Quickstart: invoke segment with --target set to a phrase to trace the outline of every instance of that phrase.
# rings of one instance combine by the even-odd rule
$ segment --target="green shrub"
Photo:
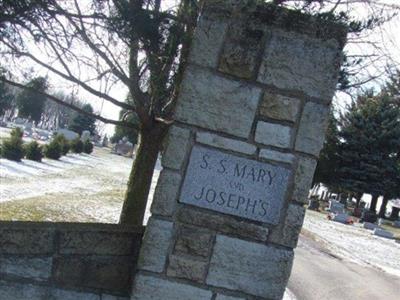
[[[84,144],[83,143],[80,139],[81,138],[77,138],[73,140],[70,145],[71,147],[72,152],[77,153],[82,153],[83,151]]]
[[[91,154],[93,151],[94,146],[93,143],[92,143],[88,140],[86,140],[83,144],[83,152],[89,154]]]
[[[29,142],[31,143],[25,145],[24,150],[26,158],[27,159],[36,161],[41,162],[41,161],[43,157],[42,148],[36,141]]]
[[[46,157],[52,159],[58,160],[61,157],[62,153],[62,146],[58,141],[53,139],[49,144],[45,146],[44,151],[45,158]]]
[[[70,150],[70,144],[63,134],[57,134],[55,138],[53,139],[56,141],[61,145],[62,151],[61,149],[62,155],[66,155]]]
[[[22,139],[23,132],[20,128],[16,128],[11,131],[11,136],[3,141],[1,148],[1,156],[7,159],[17,161],[21,161],[21,160],[24,156],[23,142]]]

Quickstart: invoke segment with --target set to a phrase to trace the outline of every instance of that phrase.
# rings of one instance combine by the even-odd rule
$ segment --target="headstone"
[[[24,129],[27,131],[30,131],[31,132],[33,127],[33,123],[32,122],[28,122],[24,125]]]
[[[22,125],[26,123],[27,121],[27,120],[23,118],[18,117],[14,119],[14,123],[18,125]]]
[[[105,135],[102,140],[101,146],[104,147],[108,147],[109,140],[107,136],[108,135]]]
[[[390,239],[393,239],[394,237],[393,233],[389,232],[389,231],[378,228],[376,228],[375,230],[374,228],[373,234],[378,236]]]
[[[388,220],[382,219],[384,218],[379,218],[378,220],[378,224],[379,226],[384,225],[392,225],[392,222]]]
[[[353,216],[358,217],[356,218],[360,218],[362,214],[363,210],[362,208],[358,207],[359,208],[354,208],[353,212]]]
[[[364,222],[363,227],[366,229],[370,230],[374,230],[380,227],[376,224],[368,222]]]
[[[81,135],[81,141],[85,142],[86,141],[90,139],[90,131],[86,130],[84,130]]]
[[[338,214],[340,213],[344,213],[344,206],[343,204],[339,202],[334,200],[330,200],[329,205],[329,211],[332,213]]]
[[[368,210],[364,210],[361,216],[360,221],[361,222],[366,222],[375,223],[377,220],[377,214]]]
[[[79,137],[79,134],[73,131],[66,129],[59,129],[57,132],[57,134],[61,134],[64,135],[65,138],[69,141],[75,140],[75,139]]]
[[[297,12],[265,5],[255,5],[256,1],[226,1],[204,0],[194,37],[191,50],[177,99],[174,124],[170,127],[164,144],[161,163],[162,168],[151,208],[152,215],[144,236],[132,294],[134,299],[147,300],[153,299],[168,300],[200,298],[207,300],[220,298],[217,294],[224,294],[241,299],[282,299],[292,267],[294,251],[303,222],[307,200],[319,153],[322,147],[332,98],[339,73],[341,52],[346,36],[345,29],[341,26],[307,16],[299,16]]]
[[[125,137],[117,143],[114,147],[114,153],[115,153],[122,156],[132,157],[134,148],[134,145],[130,142],[128,141],[127,137]]]
[[[313,210],[314,210],[318,211],[320,206],[320,203],[318,199],[313,199],[313,198],[309,200],[309,202],[308,209]]]
[[[400,208],[396,206],[392,206],[392,210],[389,218],[392,220],[400,220]]]
[[[339,214],[335,214],[332,220],[338,222],[345,224],[349,224],[353,222],[352,221],[349,215],[345,213],[337,213]]]

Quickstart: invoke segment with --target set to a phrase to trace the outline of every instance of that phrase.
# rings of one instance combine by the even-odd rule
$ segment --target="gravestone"
[[[163,167],[156,188],[151,209],[152,215],[148,222],[141,249],[131,299],[193,300],[230,299],[281,299],[292,268],[293,254],[303,222],[307,200],[318,156],[323,144],[331,100],[336,86],[346,31],[344,27],[287,10],[266,5],[256,5],[254,1],[209,1],[204,2],[181,86],[175,113],[175,121],[167,135],[161,162]]]
[[[345,205],[339,202],[334,200],[330,200],[329,203],[329,211],[332,213],[339,214],[344,213],[345,209]]]
[[[130,142],[129,142],[127,137],[123,137],[123,139],[118,142],[114,147],[113,152],[119,155],[130,157],[132,157],[134,149],[134,145]]]
[[[362,213],[360,220],[360,222],[366,222],[375,223],[377,221],[378,217],[376,213],[377,212],[372,212],[368,210],[364,210]]]
[[[384,225],[392,225],[392,222],[389,220],[387,220],[382,218],[378,218],[378,224],[379,226]]]
[[[390,232],[386,230],[378,228],[376,228],[375,230],[374,228],[373,234],[377,236],[386,238],[391,239],[395,238],[394,237],[393,233]]]
[[[57,134],[61,134],[65,136],[64,137],[69,141],[72,141],[79,137],[79,134],[73,131],[66,129],[59,129],[57,132]]]
[[[376,224],[368,222],[364,222],[363,227],[364,228],[370,230],[374,230],[380,227]]]
[[[348,214],[344,213],[339,213],[335,214],[335,215],[332,220],[340,223],[346,224],[350,224],[352,221]]]
[[[81,135],[81,141],[84,142],[90,139],[90,131],[86,130],[84,130]]]

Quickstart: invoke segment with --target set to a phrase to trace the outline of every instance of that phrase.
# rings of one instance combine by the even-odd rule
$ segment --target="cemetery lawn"
[[[41,163],[25,160],[19,163],[0,158],[0,220],[83,222],[117,223],[122,205],[125,190],[133,159],[118,156],[110,153],[110,148],[95,148],[94,153],[90,155],[84,154],[69,154],[58,161],[46,159]],[[333,256],[365,266],[372,267],[400,277],[400,243],[372,235],[372,232],[362,228],[361,224],[345,225],[327,220],[326,215],[308,210],[305,219],[302,234],[310,237]],[[158,162],[155,172],[151,189],[152,196],[161,167]],[[150,215],[147,209],[146,220]],[[399,237],[399,230],[395,234]],[[148,206],[151,204],[151,196]]]
[[[400,243],[396,243],[396,241],[372,235],[372,231],[363,228],[361,223],[356,223],[353,225],[346,225],[336,222],[327,220],[326,215],[308,209],[306,215],[302,231],[303,235],[310,237],[332,254],[331,255],[341,259],[353,262],[363,266],[367,266],[375,268],[396,276],[400,276]]]
[[[393,226],[387,225],[381,225],[382,228],[391,232],[394,234],[395,239],[399,240],[400,243],[400,228],[397,228]]]
[[[96,147],[91,155],[85,154],[69,154],[58,160],[43,159],[42,163],[26,160],[19,163],[4,159],[0,159],[0,220],[27,221],[82,222],[118,223],[128,178],[133,159],[111,154],[110,149]],[[154,190],[160,167],[158,164],[152,189]]]

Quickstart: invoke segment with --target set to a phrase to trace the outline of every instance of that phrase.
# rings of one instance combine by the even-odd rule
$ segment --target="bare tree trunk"
[[[394,207],[392,207],[392,211],[390,217],[391,220],[395,220],[394,221],[399,219],[400,212],[400,208]]]
[[[379,216],[380,218],[384,218],[385,217],[387,202],[388,204],[388,198],[384,197],[382,201],[381,208],[380,206]]]
[[[377,195],[372,195],[372,197],[370,205],[369,211],[376,213],[376,211],[377,201],[379,196]]]
[[[357,193],[356,196],[356,208],[359,208],[362,196],[362,194],[361,193]]]
[[[139,142],[135,158],[129,179],[123,206],[120,217],[119,223],[138,226],[142,226],[146,206],[155,166],[165,132],[161,126],[155,126],[155,128],[148,130],[141,130],[139,134]]]

